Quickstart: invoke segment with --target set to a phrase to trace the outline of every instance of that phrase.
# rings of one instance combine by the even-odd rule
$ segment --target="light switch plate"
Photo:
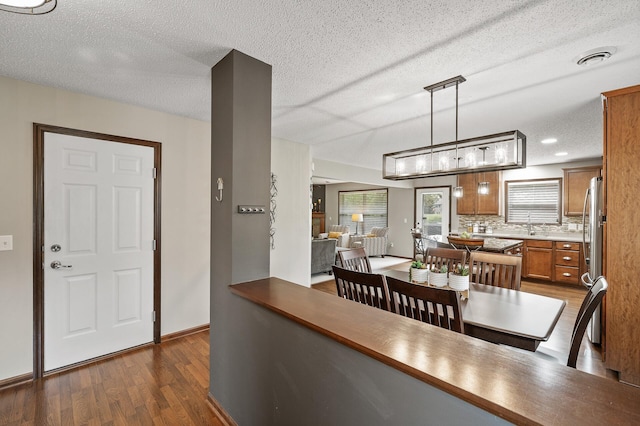
[[[3,235],[5,236],[0,236],[0,251],[8,251],[13,250],[13,236],[11,235]]]

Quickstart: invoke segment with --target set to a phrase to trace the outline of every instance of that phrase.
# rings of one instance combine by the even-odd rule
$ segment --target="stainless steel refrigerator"
[[[603,186],[601,177],[595,177],[590,180],[590,185],[586,192],[583,211],[583,251],[586,264],[586,271],[581,278],[582,284],[590,289],[595,280],[602,274],[603,252],[603,224],[605,219],[603,215]],[[601,344],[601,305],[596,310],[587,329],[587,333],[588,337],[592,343]]]

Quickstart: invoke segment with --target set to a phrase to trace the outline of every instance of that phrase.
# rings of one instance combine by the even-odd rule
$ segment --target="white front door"
[[[153,294],[154,148],[145,146],[121,143],[46,132],[44,143],[44,370],[50,370],[153,341]]]
[[[447,242],[447,238],[450,230],[450,187],[431,187],[429,188],[420,188],[416,189],[416,226],[421,228],[423,237],[436,241]]]

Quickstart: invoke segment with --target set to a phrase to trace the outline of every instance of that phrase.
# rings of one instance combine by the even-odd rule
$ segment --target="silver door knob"
[[[72,267],[72,265],[64,265],[59,261],[53,261],[50,265],[52,269],[71,269]]]

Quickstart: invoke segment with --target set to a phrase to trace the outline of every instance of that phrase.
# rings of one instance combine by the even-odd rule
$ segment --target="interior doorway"
[[[34,130],[34,377],[41,377],[45,372],[147,343],[160,341],[160,171],[161,147],[160,143],[37,124]]]

